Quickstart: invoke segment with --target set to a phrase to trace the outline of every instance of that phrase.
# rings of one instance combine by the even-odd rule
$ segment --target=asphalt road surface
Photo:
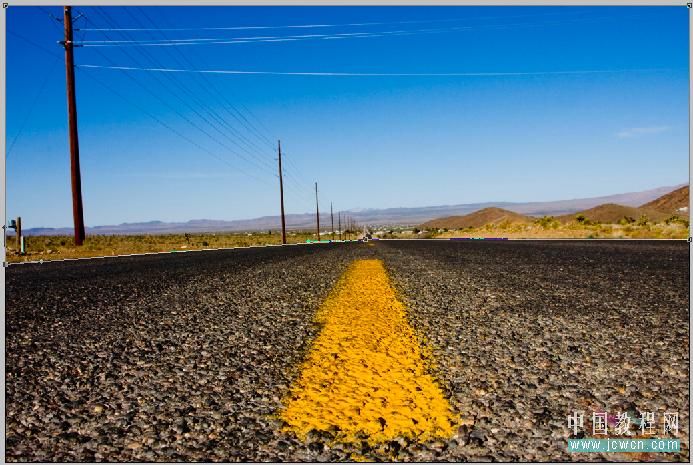
[[[684,242],[605,241],[533,242],[382,241],[375,243],[325,244],[172,254],[9,266],[6,275],[6,461],[329,461],[363,459],[418,461],[475,460],[689,460],[689,245]],[[288,428],[279,414],[322,327],[315,314],[352,263],[360,259],[380,259],[406,311],[408,322],[430,352],[429,374],[435,379],[451,410],[454,427],[449,437],[419,441],[405,436],[379,443],[345,443],[335,440],[336,431],[314,431],[302,439]],[[592,412],[629,412],[632,417],[655,412],[657,437],[681,438],[681,453],[638,455],[567,453],[567,438],[592,436]],[[678,433],[661,434],[663,415],[676,412],[679,416]],[[584,413],[583,429],[575,436],[566,418],[577,411]]]

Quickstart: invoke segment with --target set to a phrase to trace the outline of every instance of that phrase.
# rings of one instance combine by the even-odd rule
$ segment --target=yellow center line
[[[381,260],[357,260],[351,265],[318,311],[317,321],[325,326],[314,342],[300,375],[286,400],[281,416],[288,428],[303,439],[311,430],[336,432],[336,440],[349,443],[365,440],[372,444],[404,437],[424,441],[436,438],[448,438],[454,434],[451,408],[437,383],[427,371],[422,348],[407,319],[405,307],[397,298]]]

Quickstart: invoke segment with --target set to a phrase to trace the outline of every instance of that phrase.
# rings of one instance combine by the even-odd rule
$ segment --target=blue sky
[[[85,220],[88,226],[153,220],[178,221],[203,218],[227,220],[279,214],[274,140],[281,138],[285,160],[287,213],[313,212],[313,181],[319,181],[321,209],[376,208],[435,205],[490,201],[538,201],[605,195],[684,183],[688,177],[688,10],[683,7],[76,7],[76,40],[85,45],[75,49],[76,65],[118,66],[168,69],[385,74],[378,76],[255,75],[180,73],[78,67],[76,77]],[[25,227],[72,225],[63,55],[57,41],[61,39],[61,7],[9,7],[6,28],[32,41],[7,33],[7,216],[22,216]],[[426,74],[422,76],[390,76],[386,74]],[[451,73],[478,75],[439,76]]]

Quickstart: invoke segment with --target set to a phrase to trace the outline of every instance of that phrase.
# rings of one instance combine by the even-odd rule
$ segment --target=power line
[[[21,135],[42,93],[48,81],[52,77],[52,73],[60,59],[56,58],[50,65],[47,72],[44,74],[44,78],[29,107],[24,119],[23,120],[18,131],[12,140],[6,154],[8,159],[18,139]]]
[[[185,93],[191,96],[192,99],[197,101],[201,106],[204,106],[214,119],[218,121],[231,131],[248,146],[263,151],[258,146],[244,136],[234,128],[227,123],[224,119],[213,110],[211,110],[206,105],[202,104],[196,96],[192,95],[190,90],[185,86],[177,82],[178,87]],[[253,127],[246,126],[248,120],[234,108],[235,111],[239,113],[241,120],[238,116],[231,114],[232,117],[237,120],[251,132],[258,131]],[[255,154],[244,147],[242,147],[234,140],[228,137],[228,135],[224,133],[223,135],[242,150],[255,158]],[[110,19],[106,13],[99,10],[96,10],[108,23],[114,25],[115,23]],[[141,51],[139,51],[146,59],[159,63],[152,56]],[[139,65],[139,61],[126,51],[123,51],[127,56]],[[113,64],[113,61],[97,51],[97,53]],[[264,159],[265,168],[269,168],[272,166]],[[217,92],[218,98],[220,97],[224,100],[227,100],[221,95]],[[199,86],[209,92],[206,86],[203,85]],[[184,59],[190,63],[184,55],[179,53]],[[135,16],[131,15],[136,21],[140,22]],[[174,96],[179,99],[181,98],[174,93]],[[126,34],[122,34],[126,37],[130,36]],[[189,106],[187,102],[183,103]],[[211,124],[207,120],[207,124]],[[220,130],[215,127],[218,132]],[[131,13],[127,10],[129,15]],[[270,139],[264,138],[268,141]],[[106,33],[105,35],[110,38]],[[152,21],[148,18],[151,23]]]
[[[322,24],[282,25],[231,26],[223,27],[178,27],[160,28],[160,30],[167,31],[194,31],[233,30],[255,30],[278,29],[290,29],[294,28],[303,29],[342,27],[358,27],[380,25],[403,24],[426,24],[456,22],[475,20],[479,20],[517,18],[530,17],[534,18],[538,17],[565,16],[563,13],[545,13],[540,15],[533,14],[529,15],[496,16],[453,18],[422,20],[413,20],[391,21],[387,22],[381,21],[360,22],[354,23]],[[83,28],[84,30],[95,31],[124,31],[135,32],[152,30],[147,28]]]
[[[83,75],[90,78],[110,92],[134,106],[144,114],[155,120],[159,124],[214,158],[219,161],[235,169],[239,169],[239,168],[230,163],[224,158],[220,157],[216,154],[174,128],[166,123],[146,109],[105,83],[94,76],[85,72]],[[251,173],[240,170],[242,172],[260,182],[267,183],[267,180],[259,178]]]
[[[388,33],[392,34],[419,31],[429,31],[427,30],[402,31],[383,31],[367,32],[345,33],[319,34],[286,35],[278,36],[259,36],[237,37],[221,37],[211,38],[207,37],[189,38],[184,39],[180,38],[172,39],[168,38],[162,39],[148,39],[126,40],[90,40],[81,42],[85,44],[120,44],[154,43],[199,42],[234,41],[244,41],[285,39],[296,38],[294,39],[333,37],[356,37],[366,35]]]
[[[100,80],[90,73],[81,74],[91,79],[107,90],[129,103],[154,120],[159,124],[219,161],[237,170],[238,168],[216,154],[175,129],[147,110]],[[7,32],[37,49],[42,51],[53,58],[60,59],[61,57],[45,47],[26,37],[8,28]],[[240,169],[241,172],[263,183],[267,183],[267,181],[245,171]],[[147,90],[143,85],[126,73],[125,75],[133,79],[135,83]],[[297,189],[295,193],[302,197],[308,195]],[[288,185],[290,189],[294,190],[292,185]],[[74,68],[79,69],[78,64]]]
[[[376,31],[353,33],[314,34],[282,36],[262,36],[219,38],[196,38],[184,39],[150,40],[143,39],[126,41],[112,40],[92,40],[79,43],[85,47],[120,47],[127,46],[150,47],[168,47],[202,45],[225,45],[259,43],[275,43],[311,40],[325,40],[395,36],[439,33],[473,29],[471,27],[459,27],[457,28],[431,29],[380,31]]]
[[[238,156],[248,163],[255,165],[255,163],[234,150],[194,122],[189,118],[181,113],[174,107],[161,97],[128,73],[123,73],[125,75],[166,107],[175,113],[193,127],[203,133],[209,138],[230,152]],[[174,92],[171,92],[175,97],[211,126],[218,130],[218,129],[187,102]],[[139,64],[139,60],[125,50],[123,52],[132,60]],[[164,90],[168,88],[161,80],[156,79]],[[112,59],[100,53],[99,54],[109,62],[113,63]],[[104,14],[97,10],[97,13],[101,14],[109,23],[110,19]],[[259,167],[264,171],[268,167]]]
[[[107,90],[121,99],[129,103],[154,120],[163,127],[185,140],[200,150],[224,164],[236,169],[262,183],[269,183],[264,179],[262,179],[235,166],[230,163],[225,159],[220,157],[212,151],[201,145],[194,140],[177,130],[143,107],[94,76],[88,72],[81,75],[86,76]],[[52,51],[28,38],[8,28],[7,32],[49,55],[57,59],[62,58]],[[75,66],[76,70],[79,67]]]
[[[613,73],[634,72],[672,71],[667,68],[641,68],[619,69],[583,70],[509,72],[472,72],[428,73],[379,73],[357,72],[292,72],[270,71],[222,70],[199,70],[168,68],[147,68],[123,66],[108,66],[88,64],[81,64],[80,67],[93,68],[138,71],[169,73],[193,73],[239,75],[263,75],[286,76],[311,76],[334,77],[486,77],[509,76],[529,76],[562,75],[607,74]]]
[[[255,127],[244,117],[208,79],[205,75],[200,77],[204,83],[199,85],[201,89],[205,90],[209,95],[225,104],[223,107],[231,117],[239,123],[248,131],[266,142],[271,150],[275,149],[269,138],[259,133]],[[249,145],[262,151],[255,143],[246,138],[227,123],[227,126],[236,134]],[[191,68],[195,68],[192,63],[185,54],[181,53],[180,50],[174,49],[177,53]],[[144,10],[140,8],[142,14],[152,25],[156,26],[152,19],[148,16]],[[227,107],[232,108],[238,115],[231,113]],[[169,50],[170,49],[166,49],[170,56],[175,59]],[[160,31],[161,36],[166,38],[166,35]],[[179,63],[181,61],[175,60]]]
[[[255,159],[264,164],[265,169],[272,170],[273,167],[270,161],[256,155],[255,150],[262,152],[264,151],[253,143],[225,121],[214,109],[202,102],[188,87],[181,83],[176,79],[172,80],[182,91],[186,93],[199,105],[204,108],[211,117],[221,125],[231,131],[248,146],[251,150],[239,144],[236,140],[231,138],[226,132],[222,131],[215,126],[214,128],[235,145]],[[132,14],[129,9],[126,9],[127,13],[139,24],[142,24],[137,17]],[[181,64],[168,50],[166,50],[169,56]],[[145,54],[153,61],[158,64],[158,61],[148,54]],[[206,86],[199,86],[204,90]]]
[[[242,112],[238,110],[234,104],[230,102],[224,94],[218,90],[214,83],[205,76],[203,79],[206,85],[205,89],[209,88],[215,93],[226,106],[225,110],[244,127],[266,142],[270,148],[274,148],[272,137],[268,137],[261,132],[248,118],[246,118]],[[246,106],[239,102],[239,107],[244,111],[262,127],[265,131],[269,132],[267,128]],[[174,48],[183,59],[189,64],[191,68],[196,69],[193,63],[189,60],[187,56],[183,54],[178,50]],[[141,6],[139,9],[145,18],[147,18],[152,25],[156,25]],[[166,23],[166,18],[162,16],[162,20]],[[166,38],[166,35],[162,33],[162,36]],[[227,109],[230,108],[233,113]]]
[[[206,75],[197,75],[202,79],[202,83],[198,82],[199,87],[214,99],[227,105],[222,107],[234,120],[240,124],[260,141],[265,141],[274,153],[274,148],[269,138],[265,135],[232,103],[227,98]],[[293,176],[290,176],[290,183],[287,183],[288,190],[295,191],[300,198],[307,194],[302,189],[294,188],[293,183],[301,185]],[[169,39],[160,29],[149,16],[143,8],[138,7],[138,10],[147,21],[158,30],[161,37]],[[246,107],[241,102],[239,105],[250,117],[256,121],[258,125],[264,126],[260,120]],[[192,69],[196,68],[189,58],[179,50],[174,48],[175,52],[182,58]],[[253,142],[239,134],[247,143],[262,152],[264,151]],[[181,63],[168,49],[165,50],[176,62]],[[133,18],[138,24],[143,25],[134,15]],[[160,18],[165,22],[165,18]]]
[[[44,6],[38,6],[39,9],[44,12],[47,16],[53,20],[52,23],[60,29],[60,28],[57,23],[62,23],[62,19],[56,16],[48,10],[48,8]]]
[[[293,160],[291,153],[284,152],[285,158],[284,158],[288,163],[290,170],[288,173],[290,177],[294,177],[295,182],[300,185],[309,185],[310,183],[302,174],[301,168],[298,168]],[[293,175],[294,171],[297,175],[298,179]]]
[[[58,56],[52,51],[41,45],[37,44],[37,43],[14,31],[7,29],[7,32],[23,40],[27,43],[35,47],[36,48],[41,50],[53,57],[57,57],[57,59],[61,59],[63,57]]]
[[[146,86],[132,76],[127,73],[123,73],[130,79],[147,92],[193,127],[201,132],[221,146],[238,156],[250,164],[255,165],[252,161],[232,149],[205,130],[200,127],[183,114],[182,114]],[[201,116],[198,112],[182,99],[174,91],[173,94],[199,116]],[[98,10],[94,10],[99,14],[108,22],[110,22],[108,15]],[[126,51],[123,51],[128,57],[137,63],[140,63],[136,58]],[[97,51],[102,57],[111,63],[114,63],[110,58]],[[244,173],[249,175],[257,180],[261,179],[256,176],[244,171]],[[157,82],[161,83],[162,88],[166,89],[166,85],[162,81],[157,79]],[[209,125],[209,121],[202,117],[208,123]],[[266,168],[260,167],[263,171]],[[196,146],[200,147],[200,145],[196,143]],[[261,182],[268,182],[263,180]]]
[[[173,32],[196,31],[225,31],[248,30],[294,29],[311,29],[320,28],[368,26],[398,24],[412,24],[417,23],[455,21],[453,20],[432,20],[430,21],[422,21],[418,22],[414,21],[404,22],[380,22],[362,23],[340,24],[318,24],[296,25],[268,26],[244,26],[222,27],[175,28],[154,28],[162,31]],[[145,32],[155,30],[151,28],[82,28],[81,30],[98,32],[109,31]]]
[[[231,139],[224,131],[222,131],[203,116],[187,102],[174,92],[172,92],[176,98],[189,108],[200,117],[209,125],[211,126],[224,137],[232,143],[248,153],[254,158],[256,158],[254,154],[238,144],[235,140]],[[186,86],[182,84],[176,79],[171,79],[172,82],[183,92],[187,94],[201,106],[207,108],[205,104],[200,101]],[[159,62],[149,54],[142,51],[138,50],[145,58],[156,63]],[[110,23],[114,25],[114,22],[110,21],[106,14],[100,11],[96,11],[100,14]],[[139,61],[127,52],[127,55],[137,63],[139,63]],[[271,166],[265,162],[265,167],[262,169],[271,169]],[[217,116],[217,120],[224,122],[221,118]],[[229,127],[230,130],[235,131],[235,129]],[[209,109],[206,110],[211,113]],[[111,63],[113,62],[109,59]],[[232,149],[231,151],[235,153]]]
[[[438,34],[448,32],[467,31],[485,29],[505,29],[513,27],[537,27],[578,22],[590,22],[599,21],[604,19],[611,20],[610,16],[593,17],[584,18],[572,18],[534,23],[514,23],[462,26],[443,28],[428,28],[404,30],[385,31],[381,30],[373,31],[345,33],[313,34],[273,36],[260,36],[221,38],[210,38],[168,39],[163,41],[142,39],[127,41],[111,41],[97,40],[82,42],[81,45],[88,47],[118,47],[127,46],[150,47],[171,47],[201,45],[226,45],[256,43],[272,43],[291,42],[309,40],[330,40],[356,38],[365,38],[427,34]],[[138,29],[143,32],[149,29]]]

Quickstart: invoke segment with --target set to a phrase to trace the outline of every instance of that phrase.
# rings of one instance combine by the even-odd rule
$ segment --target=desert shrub
[[[545,229],[555,229],[559,226],[559,222],[552,216],[543,216],[542,218],[535,220],[535,223]]]
[[[580,214],[576,215],[575,219],[578,223],[583,224],[587,221],[587,219],[584,214]]]
[[[611,235],[613,232],[613,227],[609,225],[601,225],[598,230],[600,234]]]
[[[631,217],[627,216],[624,216],[624,217],[618,220],[618,224],[623,225],[628,225],[634,223],[635,223],[635,219]]]
[[[648,224],[648,217],[645,215],[641,215],[637,222],[637,225],[640,226],[644,226]]]
[[[682,218],[677,215],[673,215],[665,220],[666,225],[673,224],[680,224],[686,227],[686,228],[689,227],[689,220]]]

